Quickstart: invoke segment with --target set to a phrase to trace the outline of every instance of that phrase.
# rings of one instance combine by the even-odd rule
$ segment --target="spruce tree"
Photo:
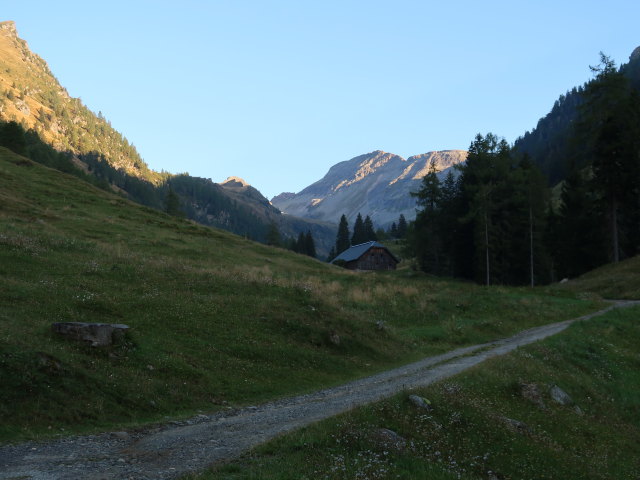
[[[336,240],[335,250],[336,256],[343,252],[351,246],[350,238],[350,234],[347,220],[344,214],[341,217],[338,229]]]
[[[316,256],[316,252],[315,243],[312,235],[310,231],[311,230],[308,230],[305,237],[305,251],[304,253],[309,256],[315,258]]]
[[[371,218],[367,215],[364,221],[365,242],[368,241],[375,241],[378,239],[375,231],[373,225]]]
[[[579,110],[579,118],[576,131],[580,142],[586,146],[586,154],[592,159],[593,175],[592,184],[594,190],[600,194],[606,206],[606,217],[608,225],[610,258],[615,264],[620,260],[621,232],[621,216],[635,216],[637,209],[637,192],[639,188],[640,162],[640,97],[637,90],[631,88],[628,78],[616,68],[615,62],[600,52],[600,66],[590,67],[596,76],[594,80],[587,85],[582,96],[584,101]],[[637,245],[631,244],[633,251],[628,253],[634,254]]]
[[[300,231],[296,244],[296,252],[299,253],[307,255],[306,244],[306,238],[304,233]]]
[[[398,238],[402,239],[406,237],[407,233],[407,222],[403,214],[400,214],[400,215],[397,227],[397,234]]]
[[[280,232],[276,223],[272,221],[268,226],[267,231],[266,237],[266,241],[267,245],[276,246],[282,246],[282,240]]]
[[[165,198],[164,210],[167,214],[178,217],[182,217],[185,215],[181,209],[180,201],[178,196],[175,192],[171,186],[170,186]]]
[[[364,222],[360,213],[358,213],[356,220],[354,224],[353,235],[351,239],[351,245],[358,245],[363,243],[367,241],[366,236],[365,228],[364,226]]]

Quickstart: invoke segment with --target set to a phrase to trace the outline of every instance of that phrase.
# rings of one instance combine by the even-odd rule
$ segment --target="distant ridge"
[[[426,174],[433,160],[442,179],[452,167],[466,160],[467,152],[463,150],[451,150],[435,151],[413,156],[406,159],[394,154],[378,150],[338,163],[331,167],[324,177],[296,194],[288,192],[282,193],[272,198],[270,202],[285,213],[302,217],[326,221],[337,222],[343,213],[351,223],[359,213],[370,216],[376,226],[386,227],[398,219],[402,213],[408,221],[415,218],[416,201],[409,193],[418,190],[422,179]]]

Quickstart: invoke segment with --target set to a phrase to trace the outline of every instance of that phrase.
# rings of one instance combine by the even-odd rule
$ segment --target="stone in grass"
[[[406,439],[397,433],[389,429],[384,428],[380,428],[373,431],[371,438],[379,449],[393,451],[401,451],[405,449],[407,445]]]
[[[531,428],[524,422],[506,417],[501,417],[501,420],[515,431],[524,434],[531,434],[532,432]]]
[[[83,322],[61,322],[52,324],[52,330],[56,333],[66,338],[86,343],[93,347],[102,347],[111,345],[116,341],[122,338],[129,326],[122,324],[89,323]]]
[[[557,403],[564,406],[571,405],[574,403],[570,395],[566,393],[566,392],[556,385],[552,385],[550,388],[550,394],[552,399]]]
[[[427,410],[427,411],[431,411],[433,408],[430,401],[427,399],[423,397],[416,395],[411,395],[408,397],[410,402],[415,406],[419,408]]]

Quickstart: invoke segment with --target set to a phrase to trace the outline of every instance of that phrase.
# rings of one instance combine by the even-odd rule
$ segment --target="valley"
[[[10,20],[0,26],[0,479],[148,478],[217,479],[434,479],[499,480],[532,478],[631,479],[640,478],[640,359],[637,348],[640,332],[640,49],[620,68],[602,52],[592,80],[563,94],[537,126],[511,144],[495,133],[477,134],[466,150],[438,150],[407,157],[377,150],[334,164],[321,179],[302,189],[268,198],[242,178],[233,176],[220,183],[193,175],[153,170],[124,135],[66,91],[41,57],[31,51]],[[323,261],[364,240],[378,240],[401,261],[393,271],[351,271]],[[56,323],[116,324],[120,333],[108,344],[61,336]]]

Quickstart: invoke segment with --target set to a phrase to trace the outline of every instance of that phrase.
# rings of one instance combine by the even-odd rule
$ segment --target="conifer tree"
[[[307,255],[306,246],[306,238],[304,233],[300,231],[297,239],[295,252]]]
[[[351,245],[358,245],[363,243],[367,241],[366,236],[365,228],[364,226],[364,222],[360,213],[358,213],[356,220],[354,224],[353,235],[351,239]]]
[[[401,239],[406,237],[407,233],[407,222],[403,214],[400,214],[397,227],[397,237]]]
[[[335,250],[336,256],[343,252],[351,246],[350,238],[350,234],[347,220],[344,214],[341,217],[338,229],[336,241]]]
[[[579,110],[579,120],[577,124],[577,133],[592,160],[593,174],[593,189],[600,194],[606,205],[606,216],[608,225],[611,260],[616,264],[620,258],[620,215],[635,216],[637,209],[637,191],[640,186],[638,180],[640,173],[640,97],[637,90],[631,88],[628,78],[616,68],[615,61],[600,52],[600,65],[590,68],[597,77],[587,85],[582,95],[584,101]],[[632,245],[634,251],[638,245]]]
[[[310,231],[311,230],[308,230],[305,236],[305,251],[304,253],[309,256],[315,258],[316,256],[316,252],[315,243],[312,235]]]
[[[182,217],[185,215],[181,209],[180,199],[171,186],[170,186],[165,198],[165,204],[164,209],[167,214],[178,217]]]
[[[368,241],[375,241],[378,239],[375,231],[373,225],[371,218],[367,215],[364,221],[365,242]]]
[[[280,232],[276,223],[272,221],[268,226],[267,231],[266,237],[266,241],[267,245],[276,246],[282,246],[282,238]]]
[[[391,226],[389,231],[389,235],[394,238],[398,238],[398,231],[397,226],[395,222],[393,222]]]

